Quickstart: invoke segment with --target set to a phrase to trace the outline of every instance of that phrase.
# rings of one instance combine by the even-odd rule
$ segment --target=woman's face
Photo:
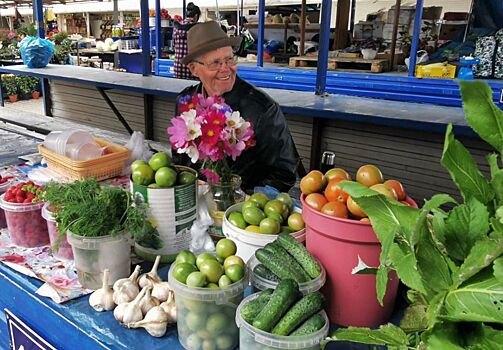
[[[231,65],[224,63],[233,57],[233,52],[231,47],[225,47],[214,50],[203,55],[189,64],[189,68],[193,75],[199,78],[208,96],[220,96],[232,89],[236,79],[237,65]],[[208,67],[213,63],[216,63],[217,69],[213,70]]]

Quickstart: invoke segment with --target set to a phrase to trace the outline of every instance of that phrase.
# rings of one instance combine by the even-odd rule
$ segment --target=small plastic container
[[[278,235],[274,234],[261,234],[248,231],[239,228],[230,223],[228,220],[230,214],[235,211],[241,211],[243,203],[237,203],[228,208],[225,213],[222,225],[223,234],[234,241],[237,247],[237,255],[241,257],[246,262],[253,256],[256,250],[263,247],[268,243],[272,242],[277,239]],[[297,241],[302,242],[306,241],[305,228],[291,234]],[[295,207],[294,212],[301,213],[301,209]]]
[[[80,161],[86,161],[92,159],[100,157],[103,153],[103,149],[99,147],[96,143],[77,143],[73,144],[67,144],[65,152],[66,152],[66,156],[73,160]]]
[[[44,141],[44,146],[48,149],[53,151],[61,155],[65,155],[67,145],[81,143],[94,143],[95,141],[92,135],[87,132],[83,131],[73,130],[65,130],[63,131],[54,131],[47,135]]]
[[[5,212],[5,216],[11,241],[16,245],[29,248],[47,245],[49,244],[49,239],[46,222],[41,213],[44,202],[40,202],[32,204],[22,204],[12,203],[4,201],[5,194],[0,196],[0,206]]]
[[[250,281],[254,292],[261,291],[270,288],[275,289],[279,282],[268,280],[260,276],[254,274],[254,268],[261,263],[257,259],[254,255],[249,259],[247,264],[249,271],[250,277]],[[299,284],[299,288],[300,292],[304,295],[320,290],[324,285],[326,281],[326,270],[320,262],[321,270],[321,274],[316,278],[310,281]]]
[[[14,183],[14,181],[7,181],[7,182],[0,184],[0,195],[4,194]],[[7,226],[4,210],[0,208],[0,229],[6,228]]]
[[[179,341],[185,349],[213,349],[228,350],[235,349],[239,342],[239,331],[235,323],[236,310],[244,296],[244,291],[248,284],[248,274],[241,280],[225,288],[214,289],[189,287],[177,281],[172,275],[175,264],[171,264],[168,276],[168,281],[175,293]]]
[[[279,349],[316,350],[320,350],[320,342],[327,337],[329,330],[329,320],[324,310],[320,312],[321,316],[325,319],[325,325],[321,329],[314,333],[302,336],[282,336],[276,335],[262,331],[246,322],[241,316],[240,310],[244,305],[258,297],[258,292],[245,298],[237,308],[235,321],[239,329],[239,340],[240,338],[239,348],[249,350],[262,350],[266,349],[270,350]]]
[[[46,203],[42,209],[42,216],[47,222],[47,226],[51,248],[53,256],[62,259],[73,260],[73,253],[71,245],[68,242],[66,236],[60,241],[58,246],[58,242],[59,233],[57,229],[57,225],[56,221],[52,215],[52,213],[49,209],[49,203]],[[56,249],[56,244],[58,247]]]
[[[132,241],[126,233],[115,236],[110,235],[99,237],[91,237],[79,236],[67,231],[67,238],[68,242],[72,247],[75,265],[79,281],[84,288],[93,289],[97,289],[101,287],[102,283],[102,273],[105,268],[110,270],[109,282],[111,286],[117,280],[121,278],[127,278],[130,274]]]

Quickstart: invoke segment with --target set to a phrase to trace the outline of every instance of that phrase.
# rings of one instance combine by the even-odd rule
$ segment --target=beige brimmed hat
[[[238,49],[241,43],[241,37],[230,37],[224,32],[216,21],[205,22],[197,24],[190,28],[187,35],[188,54],[180,61],[184,64],[187,64],[191,62],[196,58],[206,53],[216,49],[229,46],[236,50]]]

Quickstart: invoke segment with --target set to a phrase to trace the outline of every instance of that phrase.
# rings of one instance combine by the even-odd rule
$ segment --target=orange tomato
[[[327,183],[323,173],[317,170],[313,170],[303,177],[300,182],[300,188],[303,194],[307,195],[313,193],[321,191],[325,187]]]
[[[393,179],[389,179],[384,182],[384,186],[385,185],[393,189],[397,195],[397,199],[400,201],[401,201],[405,200],[406,196],[406,193],[402,184],[398,181]]]
[[[324,205],[321,209],[321,212],[327,215],[335,217],[344,218],[348,218],[348,211],[346,205],[338,201],[330,201]]]
[[[341,168],[331,168],[333,169],[329,169],[325,174],[325,178],[329,181],[335,178],[342,178],[351,181],[351,177],[349,173],[348,172]]]
[[[352,200],[351,196],[349,196],[347,202],[347,207],[350,213],[354,216],[358,218],[360,218],[367,217],[367,215],[365,213],[359,206],[356,202]]]
[[[311,193],[306,196],[305,199],[306,204],[310,206],[312,208],[317,211],[321,211],[322,207],[328,202],[324,195],[319,193]]]
[[[369,164],[360,167],[357,172],[356,177],[356,181],[368,187],[377,184],[383,183],[384,179],[382,174],[379,168],[374,165]]]
[[[329,202],[332,202],[337,201],[345,204],[347,202],[348,194],[342,190],[343,189],[339,186],[339,182],[342,181],[346,180],[346,179],[338,177],[333,179],[329,181],[326,187],[324,192],[325,196]]]
[[[393,188],[391,188],[383,184],[377,184],[370,187],[370,189],[371,189],[382,194],[383,194],[390,199],[394,199],[395,200],[397,199],[397,195]]]
[[[365,218],[361,218],[360,221],[363,222],[370,222],[370,219],[367,217],[363,217]]]

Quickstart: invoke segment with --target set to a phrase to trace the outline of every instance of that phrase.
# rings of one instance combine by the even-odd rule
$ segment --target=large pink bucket
[[[304,194],[301,199],[303,204],[303,216],[306,226],[306,247],[325,267],[327,274],[327,279],[322,291],[328,302],[328,315],[331,322],[343,326],[368,327],[375,327],[384,323],[390,318],[396,297],[399,280],[394,272],[390,272],[388,284],[383,307],[378,303],[376,291],[376,276],[372,274],[368,275],[352,274],[352,270],[358,265],[358,256],[369,267],[378,267],[381,250],[381,245],[374,232],[370,223],[332,217],[321,213],[311,208],[304,202]],[[414,202],[408,198],[408,202],[415,206]]]

